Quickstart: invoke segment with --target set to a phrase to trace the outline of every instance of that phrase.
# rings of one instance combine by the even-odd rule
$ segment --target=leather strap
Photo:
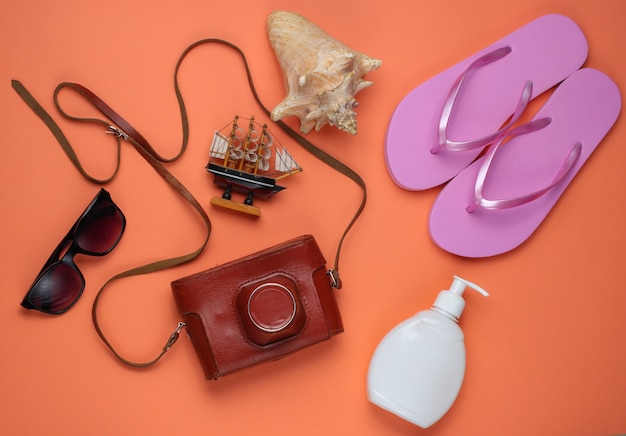
[[[92,318],[94,326],[99,336],[105,344],[120,361],[128,366],[140,368],[150,366],[158,362],[177,340],[185,323],[179,323],[158,355],[152,360],[140,363],[127,360],[118,354],[102,332],[97,319],[97,307],[103,292],[110,283],[121,278],[145,274],[173,267],[191,261],[201,254],[206,246],[211,232],[211,222],[203,208],[187,188],[168,171],[163,164],[173,162],[183,154],[188,144],[189,128],[187,112],[178,82],[178,72],[184,59],[191,50],[200,45],[215,43],[228,46],[238,52],[244,63],[251,91],[258,104],[269,117],[270,112],[261,101],[254,86],[249,66],[242,50],[230,42],[219,39],[211,38],[198,41],[187,47],[177,61],[174,77],[174,86],[181,114],[182,134],[182,142],[180,150],[174,157],[169,158],[161,157],[143,136],[101,99],[84,86],[74,83],[64,82],[58,85],[54,93],[55,106],[64,117],[75,121],[97,123],[106,127],[106,132],[114,135],[117,141],[117,163],[112,175],[104,179],[98,179],[87,173],[66,137],[54,120],[19,81],[13,79],[12,87],[25,102],[47,126],[78,171],[87,179],[94,183],[105,184],[113,180],[119,170],[122,139],[130,143],[146,160],[199,214],[206,226],[207,231],[206,236],[199,248],[188,254],[143,265],[120,273],[110,278],[97,293],[92,310]],[[363,211],[366,201],[366,185],[362,178],[354,171],[301,136],[282,121],[277,121],[278,125],[304,148],[315,156],[353,181],[362,188],[363,194],[361,204],[342,235],[338,245],[333,269],[327,272],[334,288],[342,288],[338,272],[340,251],[345,237]],[[97,108],[108,120],[72,116],[63,110],[58,99],[59,93],[64,87],[76,92]]]
[[[367,200],[367,191],[365,182],[356,172],[332,156],[316,146],[295,131],[281,120],[275,121],[285,132],[305,149],[319,159],[355,182],[362,190],[362,200],[355,214],[347,226],[339,241],[336,253],[333,269],[329,270],[328,273],[331,283],[334,288],[341,289],[342,285],[339,274],[339,259],[342,246],[345,238],[352,227],[363,211]],[[271,112],[262,102],[259,97],[253,82],[251,72],[244,53],[239,47],[225,40],[213,38],[207,38],[196,42],[187,47],[180,57],[176,65],[175,72],[175,89],[176,93],[183,117],[183,123],[186,123],[186,114],[181,93],[178,84],[177,75],[182,62],[189,52],[198,46],[210,44],[218,44],[227,46],[236,51],[240,56],[244,64],[250,89],[255,100],[265,113],[269,117]]]
[[[57,124],[20,82],[13,80],[12,85],[15,90],[48,127],[70,159],[83,176],[92,182],[103,184],[113,180],[119,169],[121,145],[122,139],[128,140],[146,160],[175,190],[179,194],[194,207],[201,217],[206,226],[207,233],[200,247],[189,254],[150,263],[119,273],[107,280],[98,292],[95,298],[92,309],[92,320],[97,333],[101,339],[117,358],[125,364],[134,367],[144,367],[151,366],[159,360],[177,340],[182,327],[180,323],[168,339],[158,356],[150,361],[142,363],[132,362],[119,355],[104,335],[97,319],[97,307],[104,290],[114,281],[122,278],[151,273],[183,264],[194,259],[202,253],[208,241],[211,231],[211,222],[203,208],[187,188],[163,166],[162,161],[170,161],[159,156],[149,145],[145,148],[138,140],[109,125],[103,120],[73,117],[64,112],[59,106],[57,98],[58,92],[63,88],[67,86],[81,94],[94,104],[104,114],[108,117],[123,121],[123,119],[87,89],[77,84],[62,83],[55,89],[55,103],[60,112],[65,116],[73,120],[100,123],[108,126],[110,133],[114,129],[118,145],[117,164],[112,176],[105,179],[97,179],[89,175],[81,165],[69,142]],[[184,141],[182,149],[187,145]],[[139,134],[136,138],[142,138]]]

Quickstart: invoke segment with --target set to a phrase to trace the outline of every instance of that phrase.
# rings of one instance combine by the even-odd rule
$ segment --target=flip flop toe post
[[[429,233],[434,242],[446,251],[465,257],[487,257],[507,252],[519,246],[533,234],[578,172],[614,124],[621,110],[621,96],[616,84],[605,74],[594,69],[584,68],[574,73],[559,86],[531,122],[513,129],[503,138],[489,148],[485,155],[465,169],[444,187],[433,205],[429,219]]]
[[[552,14],[540,17],[504,38],[418,86],[399,103],[392,116],[387,130],[384,151],[388,173],[397,185],[408,190],[422,190],[432,188],[448,181],[470,164],[480,153],[484,147],[494,140],[506,121],[519,115],[529,100],[560,83],[583,64],[587,56],[587,41],[577,24],[565,16]]]

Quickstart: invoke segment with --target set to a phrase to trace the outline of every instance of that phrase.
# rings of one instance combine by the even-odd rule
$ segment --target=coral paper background
[[[369,2],[320,0],[312,2],[268,1],[251,2],[114,0],[103,2],[22,0],[4,3],[0,16],[1,42],[0,94],[2,241],[0,399],[0,435],[206,435],[366,434],[563,435],[617,434],[626,432],[626,301],[624,264],[626,208],[626,126],[622,116],[534,235],[518,249],[495,258],[470,260],[452,256],[437,248],[428,238],[426,217],[440,188],[418,193],[403,191],[392,183],[382,162],[385,127],[396,104],[411,89],[446,68],[545,13],[562,13],[578,22],[590,43],[586,66],[603,70],[626,91],[626,4],[622,0],[430,1]],[[271,108],[285,96],[280,71],[265,35],[265,18],[276,8],[299,12],[346,44],[384,61],[382,68],[367,77],[375,84],[358,95],[358,134],[354,137],[327,127],[308,138],[358,171],[368,184],[368,207],[345,241],[341,266],[344,288],[337,293],[346,333],[286,358],[215,381],[205,382],[190,343],[183,336],[162,362],[149,370],[133,370],[118,364],[96,335],[91,322],[91,305],[98,288],[115,273],[146,262],[192,251],[201,242],[203,228],[194,214],[128,145],[123,145],[121,172],[107,188],[128,217],[127,232],[117,249],[104,259],[77,259],[88,283],[80,303],[64,316],[49,317],[23,310],[18,304],[50,252],[99,188],[80,177],[47,129],[10,88],[10,79],[19,79],[55,117],[91,173],[106,177],[114,166],[114,144],[101,131],[61,119],[52,104],[52,91],[60,81],[75,81],[95,91],[144,133],[163,155],[173,156],[180,142],[179,116],[172,85],[174,63],[186,45],[206,37],[226,38],[246,51],[262,100]],[[224,125],[233,114],[262,116],[248,90],[238,57],[220,48],[202,48],[189,57],[181,72],[181,85],[188,107],[191,126],[190,149],[170,168],[205,206],[215,227],[207,249],[196,261],[175,269],[115,283],[104,296],[100,312],[104,329],[122,354],[136,360],[149,359],[179,321],[169,288],[170,281],[306,233],[313,233],[330,262],[340,235],[359,203],[359,188],[285,139],[306,171],[285,181],[287,190],[262,205],[263,216],[256,221],[215,209],[208,200],[219,193],[204,170],[211,131]],[[492,292],[488,300],[472,294],[461,322],[467,338],[468,362],[465,383],[456,402],[443,420],[424,431],[368,403],[364,387],[369,359],[379,341],[394,325],[431,304],[438,291],[448,286],[454,273],[473,281]]]

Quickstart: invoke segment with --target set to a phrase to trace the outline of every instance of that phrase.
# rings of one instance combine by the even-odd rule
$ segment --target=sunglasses
[[[51,255],[24,298],[21,305],[28,309],[35,309],[48,314],[62,314],[71,308],[81,296],[85,286],[85,280],[82,274],[74,262],[74,257],[78,254],[83,254],[91,256],[103,256],[112,251],[122,237],[126,224],[126,220],[122,212],[112,200],[109,193],[102,188],[98,194],[79,218]]]

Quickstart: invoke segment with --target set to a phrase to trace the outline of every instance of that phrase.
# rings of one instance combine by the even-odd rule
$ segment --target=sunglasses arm
[[[61,241],[57,246],[49,258],[45,263],[38,275],[39,276],[53,264],[60,260],[63,253],[71,243],[75,228],[78,223],[78,221],[71,229],[68,233]]]

